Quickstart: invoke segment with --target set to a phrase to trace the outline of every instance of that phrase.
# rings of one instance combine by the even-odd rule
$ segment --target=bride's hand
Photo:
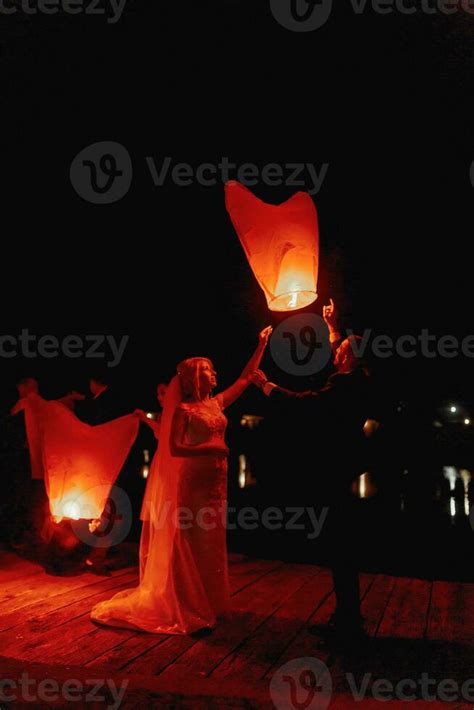
[[[273,328],[272,326],[268,326],[262,330],[259,334],[259,344],[263,346],[267,344],[271,334],[272,334]]]

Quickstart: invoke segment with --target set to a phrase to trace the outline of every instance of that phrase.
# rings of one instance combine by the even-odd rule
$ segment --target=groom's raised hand
[[[330,331],[337,330],[337,311],[336,307],[332,298],[330,298],[330,305],[323,305],[323,313],[322,311],[323,318],[327,325]]]

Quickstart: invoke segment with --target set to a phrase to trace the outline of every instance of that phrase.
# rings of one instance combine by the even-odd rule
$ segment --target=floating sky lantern
[[[278,205],[267,204],[253,195],[251,191],[236,181],[229,181],[225,187],[226,207],[257,280],[265,294],[269,309],[273,311],[289,311],[302,308],[317,300],[318,261],[319,251],[319,235],[317,213],[313,200],[307,193],[298,192],[285,202]]]

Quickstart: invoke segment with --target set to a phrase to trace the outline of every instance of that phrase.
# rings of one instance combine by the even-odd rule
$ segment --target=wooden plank
[[[474,666],[474,584],[464,584],[438,581],[433,583],[433,587],[427,632],[427,637],[429,641],[430,665],[433,677],[442,678],[452,678],[460,684],[471,678]]]
[[[325,662],[329,662],[327,650],[318,650],[318,637],[308,630],[308,626],[326,626],[335,610],[335,596],[333,592],[332,576],[329,570],[324,570],[319,578],[321,583],[320,594],[320,599],[316,601],[315,610],[304,626],[297,634],[294,639],[270,668],[265,672],[264,677],[270,677],[278,667],[294,659],[313,656]],[[362,574],[360,578],[360,591],[362,603],[376,578],[372,575]]]
[[[113,587],[117,584],[116,580],[120,580],[124,577],[131,582],[132,587],[135,580],[139,581],[136,572],[133,567],[132,570],[122,570],[118,571],[109,578],[100,578],[94,575],[84,575],[77,579],[77,586],[68,591],[64,591],[56,595],[51,595],[46,598],[42,598],[38,601],[22,607],[6,614],[0,616],[0,632],[16,627],[28,621],[33,621],[39,617],[59,609],[64,606],[68,606],[95,593],[105,584],[106,588]]]
[[[275,662],[294,638],[314,612],[316,608],[331,591],[331,586],[328,582],[327,575],[322,572],[310,579],[284,602],[267,621],[238,648],[226,658],[212,673],[212,678],[227,678],[247,680],[263,678],[266,672]]]
[[[331,674],[333,686],[336,692],[343,688],[345,679],[343,665],[339,656],[333,657],[330,644],[325,643],[326,635],[324,631],[336,608],[336,600],[333,591],[332,576],[328,569],[325,573],[327,594],[321,598],[321,601],[308,621],[274,664],[266,671],[265,676],[269,681],[279,667],[293,660],[308,657],[317,659],[326,665]],[[375,575],[365,574],[360,574],[360,583],[361,607],[376,580]],[[309,627],[321,628],[320,633],[309,631]]]
[[[67,643],[54,646],[48,653],[54,652],[56,657],[60,654],[61,662],[68,664],[83,665],[87,663],[92,659],[97,657],[106,651],[112,649],[121,643],[136,636],[139,632],[129,629],[123,629],[111,627],[97,626],[92,623],[87,614],[81,625],[69,634]]]
[[[267,707],[266,701],[244,701],[247,684],[268,681],[274,669],[291,659],[307,656],[320,657],[330,668],[335,690],[329,710],[360,706],[347,691],[347,683],[340,683],[341,665],[316,648],[317,638],[307,632],[308,623],[323,623],[335,608],[329,571],[308,566],[280,565],[276,568],[251,561],[245,570],[245,561],[230,566],[238,617],[229,618],[208,637],[198,639],[190,637],[169,637],[95,626],[89,620],[90,607],[102,598],[108,598],[120,588],[133,586],[137,581],[136,570],[122,573],[120,578],[94,579],[93,583],[43,600],[19,611],[24,620],[13,628],[15,645],[8,647],[9,633],[0,633],[0,642],[6,653],[24,645],[24,653],[17,658],[58,663],[58,667],[83,666],[115,671],[123,666],[126,676],[136,678],[137,669],[158,684],[152,693],[139,691],[128,698],[131,707],[158,707],[165,698],[183,708]],[[472,675],[474,664],[473,629],[474,585],[434,582],[430,603],[430,583],[412,579],[361,575],[362,609],[373,637],[369,646],[361,648],[355,663],[345,661],[344,671],[357,673],[357,683],[366,671],[395,682],[403,677],[418,678],[420,669],[439,679],[451,677],[460,684]],[[370,688],[362,706],[376,708],[381,703],[370,696]],[[417,707],[433,710],[441,703],[417,701]],[[236,690],[235,698],[226,695],[232,681]],[[174,696],[167,694],[173,685],[183,691]],[[212,679],[215,695],[206,696]],[[467,708],[473,705],[452,703],[453,708]],[[426,622],[429,642],[422,640]],[[217,690],[221,681],[223,692]]]
[[[376,638],[364,648],[364,652],[352,664],[351,670],[357,678],[357,685],[362,685],[364,674],[371,673],[373,679],[384,678],[395,686],[403,679],[418,679],[422,672],[430,670],[430,662],[428,650],[424,641],[431,596],[431,582],[407,578],[394,578],[394,586],[384,607],[385,594],[380,595],[380,585],[377,589],[379,601],[378,607],[384,611],[376,632]]]
[[[328,625],[336,609],[336,599],[333,592],[325,597],[316,609],[309,621],[308,625],[315,626],[319,626],[323,627]],[[376,575],[366,574],[360,574],[360,587],[361,609],[363,609],[364,600],[376,579]],[[332,580],[332,576],[329,570],[326,570],[327,581],[327,585],[331,587],[331,592],[333,591]],[[314,645],[314,636],[312,636]]]
[[[361,602],[361,612],[364,619],[364,624],[366,632],[368,636],[375,636],[376,634],[395,586],[396,578],[384,575],[377,575]]]
[[[119,670],[136,659],[147,654],[147,652],[165,641],[169,637],[165,635],[161,635],[135,632],[133,636],[122,641],[83,664],[86,667],[106,667],[115,670]]]
[[[97,585],[89,585],[79,590],[75,590],[63,596],[48,600],[53,607],[45,612],[33,613],[30,609],[21,622],[12,629],[0,634],[0,643],[13,635],[18,636],[25,635],[29,633],[43,633],[55,629],[84,614],[95,602],[96,596],[102,593],[114,594],[116,589],[131,586],[136,579],[135,573],[128,573],[115,578],[108,579]]]
[[[140,633],[133,630],[98,627],[91,622],[88,613],[93,605],[103,598],[107,599],[112,595],[108,594],[86,600],[86,605],[74,606],[73,610],[75,618],[80,613],[88,612],[75,623],[67,623],[64,627],[64,635],[54,638],[43,639],[41,643],[41,650],[37,652],[29,647],[26,651],[30,659],[40,658],[37,653],[41,653],[41,658],[47,657],[50,662],[59,656],[64,663],[84,664],[108,651],[112,650],[121,643]],[[269,567],[265,564],[254,569],[254,575],[261,578]],[[248,575],[244,580],[237,581],[237,585],[246,584],[249,579]],[[113,593],[124,586],[129,587],[135,585],[127,584],[115,589]],[[35,643],[35,648],[38,647],[38,637]],[[148,637],[148,633],[142,635]]]
[[[30,561],[10,552],[0,552],[0,584],[12,580],[13,574],[15,579],[20,579],[26,577],[44,573],[44,569],[39,563]]]
[[[428,622],[427,635],[428,639],[438,639],[446,641],[467,642],[472,643],[474,639],[474,584],[463,584],[437,581],[433,583],[432,597]]]
[[[13,629],[14,634],[19,634],[27,630],[36,633],[42,633],[54,629],[83,614],[96,603],[96,599],[99,594],[106,593],[111,595],[115,594],[117,589],[132,587],[137,580],[135,572],[130,572],[114,578],[103,580],[100,584],[89,585],[79,590],[74,590],[63,597],[51,599],[51,603],[55,603],[53,609],[45,614],[33,615],[29,612],[22,625]]]
[[[6,615],[32,605],[39,601],[79,588],[87,584],[93,584],[101,580],[97,576],[87,572],[80,575],[68,577],[52,577],[47,575],[41,576],[30,581],[21,586],[14,589],[8,585],[8,587],[11,591],[9,598],[0,602],[0,617]],[[113,572],[110,577],[115,578],[121,574],[124,570],[118,570]]]
[[[179,678],[194,677],[198,675],[208,675],[226,656],[249,636],[290,596],[295,592],[309,579],[315,576],[317,568],[310,566],[289,564],[268,575],[236,595],[233,611],[228,620],[215,629],[211,635],[199,640],[171,664],[161,671],[164,681],[173,681]]]
[[[172,663],[183,653],[196,643],[196,638],[190,636],[180,635],[164,636],[161,640],[159,644],[157,644],[146,653],[139,656],[126,663],[120,669],[129,673],[148,673],[155,675]]]
[[[168,638],[161,644],[153,648],[150,652],[126,665],[127,671],[139,673],[148,671],[157,674],[161,672],[197,643],[197,639],[186,636],[173,636]],[[250,609],[253,596],[254,607],[257,611],[264,604],[265,592],[269,585],[278,585],[288,574],[287,568],[291,566],[280,567],[266,575],[257,579],[254,585],[247,586],[233,596],[233,607],[238,608],[246,607]],[[227,624],[222,624],[208,637],[208,641],[215,638],[223,638],[216,637],[216,633],[222,634],[222,628],[228,629]],[[205,653],[210,650],[206,646]]]
[[[174,708],[194,710],[201,708],[212,710],[240,707],[249,710],[253,708],[260,710],[275,710],[269,698],[267,682],[257,684],[249,682],[244,685],[230,682],[214,681],[208,678],[188,679],[185,683],[169,684],[165,685],[160,679],[148,674],[141,675],[122,673],[110,673],[110,669],[101,669],[100,675],[92,672],[90,668],[85,669],[80,666],[63,666],[40,663],[30,663],[27,667],[31,677],[37,680],[48,678],[56,680],[59,686],[73,678],[78,679],[88,693],[95,684],[94,678],[105,680],[115,684],[115,688],[126,686],[124,702],[119,705],[122,709],[125,703],[140,710],[144,708]],[[3,676],[18,681],[25,670],[25,662],[0,657]],[[108,691],[102,680],[101,695],[105,696],[105,701],[81,703],[80,707],[90,706],[97,710],[106,707],[111,708],[116,697],[112,697],[112,692]],[[57,704],[48,702],[47,707],[61,707],[66,710],[72,705],[60,697]],[[14,704],[15,708],[21,704]]]
[[[284,563],[280,561],[266,560],[250,560],[229,565],[229,580],[232,594],[236,594],[239,591],[252,584],[257,580],[263,577],[273,571],[283,567]]]
[[[9,576],[1,582],[0,597],[0,610],[5,603],[27,591],[33,590],[41,586],[48,586],[51,578],[47,577],[42,569],[38,571],[29,571],[18,577],[14,568],[9,572]]]
[[[169,637],[165,635],[157,635],[137,632],[134,636],[122,642],[102,653],[85,664],[92,667],[106,665],[116,669],[122,668],[164,641]],[[243,559],[241,555],[238,559],[230,557],[229,573],[231,593],[234,595],[246,587],[260,579],[274,570],[282,567],[283,563],[275,561]]]
[[[430,603],[432,583],[427,581],[407,578],[397,578],[394,587],[377,632],[377,637],[407,638],[422,639],[425,634]]]
[[[78,602],[64,607],[14,629],[15,636],[7,632],[0,633],[0,647],[5,649],[7,654],[16,658],[62,663],[64,659],[62,652],[72,641],[97,629],[90,620],[89,616],[92,606],[124,588],[128,588],[133,585],[134,574],[108,580],[101,585],[100,589]]]

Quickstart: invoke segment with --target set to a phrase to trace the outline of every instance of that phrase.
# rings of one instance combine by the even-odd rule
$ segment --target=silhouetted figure
[[[19,515],[17,523],[23,529],[18,530],[12,543],[15,548],[22,551],[33,551],[42,543],[48,543],[50,539],[49,526],[49,507],[44,482],[44,472],[40,457],[34,452],[30,450],[27,434],[27,422],[21,416],[21,434],[24,450],[29,450],[29,464],[25,459],[24,464],[29,470],[27,478],[17,484],[18,493],[17,498],[24,510],[24,515]],[[29,377],[18,381],[17,388],[19,398],[9,413],[15,417],[25,410],[27,398],[31,395],[39,395],[39,383],[35,378]],[[15,471],[17,475],[22,473]]]
[[[15,416],[22,412],[26,413],[23,428],[25,443],[29,450],[30,466],[30,480],[18,486],[21,498],[24,502],[25,512],[23,523],[22,537],[12,542],[16,550],[33,554],[43,562],[48,570],[54,573],[62,572],[73,561],[74,553],[80,545],[67,519],[58,524],[52,520],[45,484],[42,450],[42,421],[30,413],[27,406],[29,398],[39,397],[39,388],[37,380],[31,377],[20,381],[17,386],[19,399],[11,410],[11,415]],[[72,389],[64,397],[54,400],[73,411],[77,402],[83,400],[85,396]]]
[[[159,439],[161,426],[162,410],[166,393],[168,386],[166,383],[161,383],[157,385],[156,394],[160,406],[160,410],[154,418],[151,417],[142,410],[136,410],[140,417],[140,419],[150,427],[154,434],[156,439]]]
[[[85,422],[91,425],[98,425],[111,420],[125,413],[120,405],[114,389],[107,383],[103,377],[95,375],[89,379],[89,396],[77,406],[77,412],[80,419]]]
[[[361,339],[354,335],[343,341],[337,328],[334,304],[331,299],[331,306],[324,306],[323,315],[329,329],[336,371],[320,391],[295,392],[280,387],[268,381],[262,372],[257,383],[272,400],[288,402],[293,401],[307,420],[315,423],[314,436],[310,443],[302,442],[305,461],[298,459],[306,468],[299,473],[308,481],[307,489],[318,503],[319,513],[327,507],[327,515],[322,532],[330,548],[331,564],[337,602],[337,609],[333,621],[341,640],[348,639],[362,630],[362,619],[360,613],[359,576],[356,558],[355,537],[357,533],[357,524],[354,518],[356,500],[351,493],[352,482],[365,470],[366,458],[366,438],[363,427],[368,420],[375,419],[369,372],[364,361],[354,353]],[[370,428],[376,428],[375,422]]]

